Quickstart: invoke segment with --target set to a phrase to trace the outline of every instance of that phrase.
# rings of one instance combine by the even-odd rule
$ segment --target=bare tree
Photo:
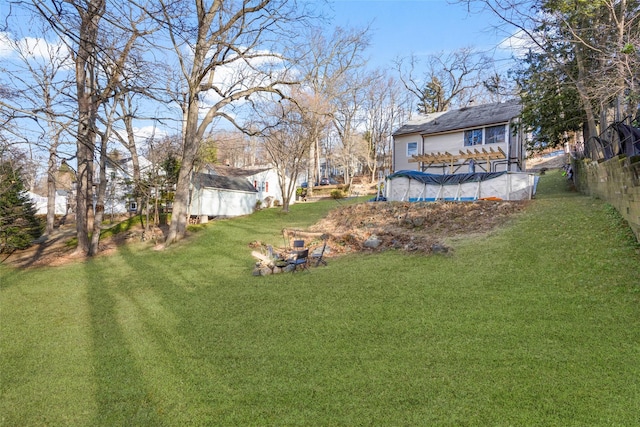
[[[267,107],[261,123],[264,147],[277,171],[279,184],[283,197],[283,211],[288,212],[292,196],[295,197],[296,184],[299,174],[305,169],[308,153],[313,142],[307,132],[309,128],[313,128],[315,122],[305,122],[310,118],[305,113],[314,108],[310,105],[315,100],[311,97],[306,98],[298,93],[296,102],[286,101],[278,103],[272,103]]]
[[[300,65],[304,74],[303,81],[304,91],[315,100],[310,105],[315,109],[306,111],[309,136],[313,141],[309,151],[308,194],[313,195],[313,183],[315,179],[319,179],[319,168],[322,149],[321,142],[328,129],[327,125],[335,110],[335,101],[344,95],[344,90],[349,88],[344,83],[353,71],[362,67],[367,63],[363,53],[369,45],[369,28],[357,29],[345,29],[337,26],[328,38],[322,29],[312,28],[308,35],[309,51]]]
[[[409,94],[400,82],[379,70],[374,76],[374,79],[367,89],[362,104],[363,111],[366,116],[365,123],[365,139],[368,145],[366,151],[368,155],[366,159],[371,181],[375,180],[379,168],[391,170],[391,156],[392,134],[395,127],[399,127],[409,117],[410,109]]]
[[[492,64],[491,60],[486,56],[470,47],[466,47],[447,53],[442,52],[427,56],[424,68],[419,58],[414,55],[396,60],[396,68],[403,84],[418,100],[418,112],[426,113],[446,111],[453,106],[465,106],[483,90],[483,83]]]
[[[365,117],[362,107],[368,89],[374,81],[364,70],[353,70],[340,82],[339,97],[334,98],[334,112],[332,116],[332,121],[334,129],[338,135],[341,145],[340,149],[339,164],[343,171],[344,183],[351,187],[353,177],[356,173],[359,164],[368,157],[362,134],[362,129],[365,123]]]
[[[304,24],[305,10],[294,0],[245,0],[241,1],[199,0],[192,2],[185,0],[172,2],[161,1],[163,22],[180,69],[180,93],[174,98],[180,101],[184,119],[181,161],[170,227],[165,244],[169,244],[182,238],[186,231],[190,180],[201,142],[215,118],[222,117],[242,128],[230,109],[242,101],[251,101],[250,97],[263,93],[270,93],[280,97],[285,97],[284,89],[293,82],[286,71],[288,62],[281,54],[283,43],[295,38],[294,25]]]
[[[131,2],[110,2],[106,0],[31,0],[35,9],[51,26],[66,45],[75,67],[75,90],[74,99],[77,105],[76,155],[77,165],[76,209],[76,229],[78,241],[77,253],[92,255],[98,251],[98,243],[100,224],[94,222],[95,210],[101,211],[105,208],[99,196],[94,208],[94,157],[106,152],[106,141],[103,134],[100,153],[96,152],[96,140],[99,133],[99,118],[100,110],[116,93],[129,60],[130,54],[140,39],[148,33],[144,20],[148,17],[138,9],[138,5]],[[90,233],[98,234],[97,238],[89,241]],[[112,114],[103,123],[107,123],[114,118]]]
[[[71,85],[67,69],[70,64],[69,52],[62,43],[49,43],[43,38],[29,38],[16,33],[12,34],[6,33],[5,38],[18,60],[14,64],[15,68],[7,70],[5,75],[10,81],[22,110],[31,110],[29,122],[32,126],[24,129],[24,138],[27,143],[46,150],[48,154],[46,176],[47,209],[46,220],[46,233],[50,234],[54,231],[56,198],[56,179],[59,162],[58,150],[70,128],[72,120],[69,110],[73,111],[73,106],[68,103],[67,93]],[[47,28],[43,28],[40,34],[47,35]],[[38,138],[33,139],[30,134]],[[32,134],[39,131],[37,135]]]

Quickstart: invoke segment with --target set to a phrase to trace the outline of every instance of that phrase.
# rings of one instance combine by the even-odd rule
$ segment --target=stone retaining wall
[[[640,156],[628,157],[623,155],[605,161],[595,162],[586,159],[580,160],[572,159],[572,166],[574,173],[574,179],[577,189],[581,192],[606,201],[612,205],[629,224],[639,242],[640,240]]]

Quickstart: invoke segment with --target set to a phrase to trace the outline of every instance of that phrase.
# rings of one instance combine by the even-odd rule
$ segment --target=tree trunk
[[[283,198],[282,212],[289,212],[290,204],[291,200],[292,186],[295,190],[295,181],[297,181],[297,175],[291,177],[291,180],[289,181],[289,185],[287,185],[287,181],[285,173],[278,169],[277,172],[279,184],[281,189]]]
[[[98,29],[98,23],[104,13],[105,0],[90,0],[85,11],[80,13],[79,45],[75,61],[78,104],[77,161],[76,228],[78,244],[76,251],[86,255],[90,254],[89,230],[93,228],[93,159],[95,148],[95,126],[98,100],[96,93],[95,71],[96,67],[95,60],[96,45]]]
[[[91,221],[93,214],[93,159],[95,135],[92,131],[88,130],[88,126],[87,119],[82,119],[79,125],[77,147],[77,163],[78,161],[76,196],[76,228],[78,244],[76,251],[83,254],[89,254],[90,249],[89,238],[89,230],[92,226]]]
[[[185,236],[188,222],[187,216],[189,208],[191,179],[199,145],[199,139],[197,135],[199,104],[196,100],[197,96],[193,96],[188,108],[184,135],[181,165],[178,175],[170,225],[165,245],[169,245],[181,239]]]
[[[55,150],[50,150],[49,155],[47,175],[47,206],[46,229],[46,234],[49,235],[54,232],[55,222],[56,182],[55,178],[56,168]]]
[[[135,138],[135,134],[132,121],[133,121],[131,98],[127,96],[119,100],[124,117],[123,119],[126,131],[126,146],[131,156],[132,168],[132,176],[134,189],[137,189],[141,181],[141,177],[139,161]],[[142,198],[139,191],[134,190],[137,206],[136,213],[140,215],[142,207]]]
[[[99,251],[99,243],[101,231],[101,225],[103,221],[105,208],[104,203],[107,184],[106,170],[107,150],[107,142],[109,138],[109,131],[107,130],[101,137],[100,157],[99,166],[99,182],[96,196],[96,202],[95,215],[91,239],[91,243],[89,253],[90,256],[97,254]]]

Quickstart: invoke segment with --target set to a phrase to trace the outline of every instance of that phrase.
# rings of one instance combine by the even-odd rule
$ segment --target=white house
[[[104,202],[106,214],[121,214],[129,212],[135,212],[137,209],[137,203],[133,195],[134,184],[133,181],[133,163],[131,157],[116,158],[118,159],[108,158],[106,165],[106,177],[107,181],[105,198]],[[150,161],[139,155],[138,162],[143,177],[152,165]],[[98,175],[96,170],[96,183],[98,183]]]
[[[522,108],[518,101],[508,102],[480,105],[426,115],[404,125],[394,132],[393,157],[393,171],[413,170],[431,173],[446,174],[454,174],[464,172],[482,172],[521,171],[525,170],[525,139],[522,131],[514,132]]]

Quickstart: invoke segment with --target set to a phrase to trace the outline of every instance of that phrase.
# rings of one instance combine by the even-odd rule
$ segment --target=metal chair
[[[318,267],[321,263],[327,267],[327,263],[323,258],[327,245],[327,240],[328,240],[326,236],[322,236],[324,241],[321,251],[315,251],[310,255],[311,259],[316,261],[315,263],[315,267]]]
[[[308,268],[308,263],[309,249],[304,250],[300,251],[296,254],[294,258],[288,261],[289,265],[294,265],[293,273],[300,267],[301,269],[309,271]]]
[[[296,251],[300,251],[304,249],[304,240],[294,240],[293,243],[293,250]]]

